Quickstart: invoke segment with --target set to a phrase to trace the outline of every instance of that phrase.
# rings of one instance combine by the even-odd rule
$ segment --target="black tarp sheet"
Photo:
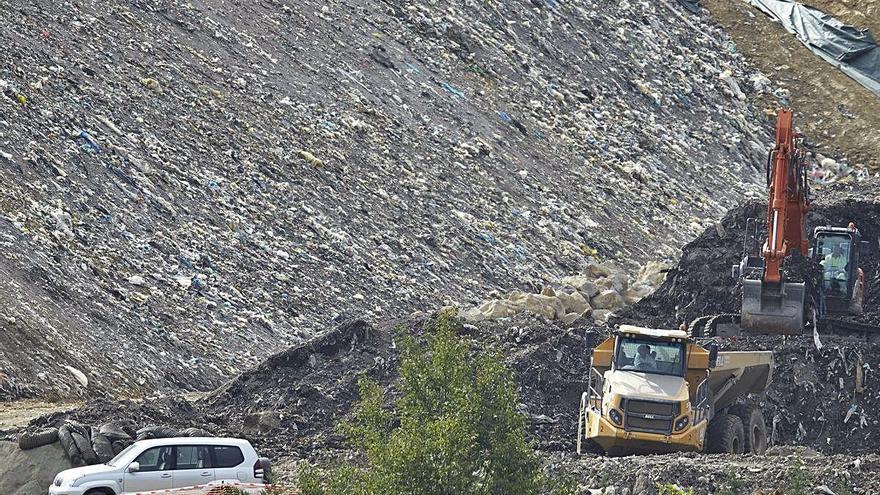
[[[699,0],[679,0],[677,1],[690,11],[695,14],[700,12]]]
[[[835,66],[878,96],[880,96],[880,48],[869,30],[860,30],[814,8],[788,0],[745,0],[782,24],[786,30],[796,35],[801,42],[817,55]]]

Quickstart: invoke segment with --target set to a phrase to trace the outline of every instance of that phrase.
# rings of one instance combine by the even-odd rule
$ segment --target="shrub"
[[[299,474],[299,487],[304,495],[530,495],[539,493],[544,485],[540,462],[526,439],[526,420],[515,408],[519,402],[516,382],[498,352],[483,352],[471,357],[468,342],[458,335],[459,323],[451,313],[441,315],[426,327],[426,346],[408,335],[403,338],[400,371],[400,397],[391,409],[384,408],[384,391],[374,380],[364,377],[359,381],[360,399],[354,409],[352,422],[342,423],[340,429],[365,458],[364,465],[338,467],[320,475],[311,467],[304,468]]]
[[[279,485],[271,485],[265,489],[260,491],[260,495],[300,495],[300,491],[296,490],[292,488],[286,487]]]
[[[693,487],[685,489],[681,488],[677,485],[671,484],[659,484],[657,486],[659,495],[694,495],[694,491]]]
[[[745,483],[740,479],[735,471],[728,471],[726,474],[724,483],[717,495],[740,495],[743,490]]]
[[[798,462],[798,463],[791,467],[789,471],[789,478],[788,488],[785,495],[808,495],[810,482],[808,475],[802,464]]]

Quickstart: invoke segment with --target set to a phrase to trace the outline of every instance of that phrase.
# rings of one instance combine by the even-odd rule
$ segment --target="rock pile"
[[[685,492],[692,488],[695,495],[740,494],[767,495],[784,495],[794,493],[825,495],[857,494],[866,495],[880,492],[880,456],[873,454],[858,456],[837,455],[825,456],[805,448],[773,447],[763,456],[702,455],[693,453],[615,458],[591,457],[576,459],[569,455],[557,454],[549,456],[549,469],[569,473],[577,480],[582,493],[588,495],[655,495],[661,486],[674,486]]]
[[[723,46],[723,33],[704,18],[688,16],[673,2],[439,2],[310,0],[256,3],[81,1],[74,4],[43,1],[0,4],[0,17],[17,20],[0,33],[6,55],[0,62],[0,306],[0,399],[53,395],[59,397],[212,388],[275,351],[358,314],[377,321],[444,304],[475,304],[493,290],[528,289],[580,271],[595,256],[628,267],[669,256],[744,196],[757,190],[769,135],[764,118],[741,97],[755,72]]]
[[[569,325],[582,318],[591,317],[594,322],[604,323],[613,312],[631,305],[652,293],[654,289],[660,286],[665,278],[666,265],[658,262],[650,262],[640,269],[634,281],[621,270],[612,264],[589,264],[582,274],[562,277],[556,287],[546,287],[538,294],[526,293],[522,291],[512,291],[502,299],[487,300],[477,307],[460,311],[460,316],[470,322],[507,318],[523,312],[530,312],[544,317],[549,320],[557,320],[564,325]]]

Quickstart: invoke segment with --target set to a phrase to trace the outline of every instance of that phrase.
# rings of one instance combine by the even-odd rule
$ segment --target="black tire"
[[[585,430],[587,427],[587,413],[585,406],[586,394],[584,394],[579,411],[579,417],[576,444],[576,451],[579,456],[585,454],[604,455],[605,453],[601,446],[592,439],[588,438],[585,438]]]
[[[172,428],[156,426],[148,426],[137,431],[137,440],[169,438],[181,436],[179,431]]]
[[[114,456],[114,454],[111,441],[105,436],[99,433],[98,429],[93,427],[91,434],[91,445],[100,463],[105,463],[110,461]]]
[[[83,465],[83,459],[82,454],[73,438],[74,429],[71,424],[65,423],[59,429],[58,433],[60,442],[68,458],[74,466],[78,466]]]
[[[108,438],[111,442],[121,440],[127,440],[133,438],[133,436],[129,430],[131,430],[127,425],[121,422],[109,422],[103,424],[99,429],[100,434]]]
[[[54,428],[42,430],[33,433],[23,433],[18,439],[20,450],[30,450],[57,442],[59,439],[58,429]]]
[[[81,455],[84,462],[88,465],[93,465],[98,463],[98,457],[93,448],[89,439],[85,436],[81,435],[77,432],[72,432],[71,435],[75,444]]]
[[[753,404],[737,404],[729,409],[730,413],[740,418],[744,428],[744,453],[762,454],[766,451],[768,442],[766,425],[761,408]]]
[[[709,423],[707,434],[707,452],[712,453],[742,454],[744,451],[744,434],[743,423],[739,417],[731,414],[727,414],[718,416]]]
[[[263,469],[263,482],[267,484],[271,483],[272,477],[271,471],[272,465],[270,458],[260,457],[259,460]]]
[[[114,492],[110,489],[100,488],[96,488],[98,489],[92,489],[85,493],[85,495],[114,495]]]
[[[209,432],[203,429],[193,427],[191,428],[187,428],[179,432],[180,436],[193,437],[212,437],[213,435]]]

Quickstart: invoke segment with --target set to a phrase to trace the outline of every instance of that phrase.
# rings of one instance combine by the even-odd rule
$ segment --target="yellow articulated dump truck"
[[[700,451],[710,453],[763,453],[767,445],[767,435],[763,413],[757,405],[737,402],[749,395],[763,392],[772,381],[773,355],[771,351],[720,352],[715,344],[705,348],[690,340],[686,332],[679,330],[661,330],[622,325],[612,336],[593,349],[588,389],[581,397],[577,444],[578,453],[590,452],[617,455],[682,451]]]

